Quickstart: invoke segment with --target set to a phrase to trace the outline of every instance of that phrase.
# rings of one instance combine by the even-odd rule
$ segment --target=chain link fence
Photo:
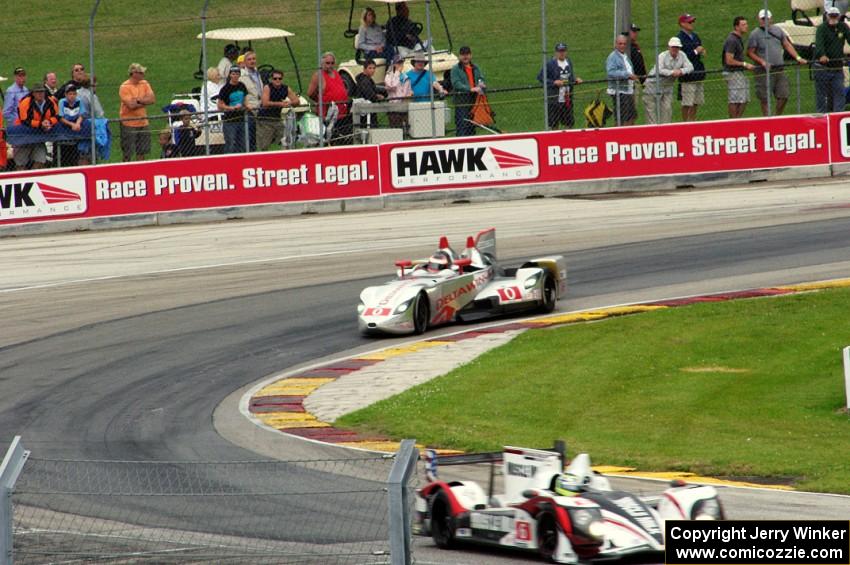
[[[403,458],[366,455],[354,458],[294,461],[183,462],[59,460],[28,457],[11,489],[13,557],[15,564],[99,562],[326,564],[404,563],[403,555],[396,553],[394,536],[402,542],[401,551],[410,551],[409,530],[402,529],[404,508],[412,504],[413,472],[418,454],[410,441]],[[0,469],[0,487],[8,487],[6,463]],[[0,530],[7,528],[0,510]],[[394,495],[404,492],[396,501]]]
[[[10,149],[6,168],[58,167],[125,160],[269,150],[426,137],[458,135],[457,116],[465,127],[470,100],[461,101],[451,94],[423,113],[425,125],[416,131],[381,112],[366,131],[349,117],[328,128],[315,118],[318,108],[306,93],[324,52],[335,52],[336,65],[351,86],[362,69],[354,46],[365,3],[334,0],[266,4],[242,11],[233,0],[211,0],[181,13],[165,13],[158,1],[129,11],[126,6],[94,0],[67,6],[61,19],[39,29],[13,17],[0,23],[0,32],[10,39],[5,60],[27,71],[26,86],[45,83],[52,89],[86,80],[100,103],[94,117],[106,119],[98,128],[88,127],[88,140],[73,141],[60,133],[48,136],[43,165],[29,149],[15,163]],[[585,7],[582,11],[567,10],[552,0],[518,0],[504,4],[485,0],[435,0],[410,5],[410,19],[421,25],[420,37],[430,37],[434,72],[444,82],[463,44],[472,47],[473,61],[483,71],[492,119],[479,120],[474,133],[539,131],[549,129],[588,127],[585,109],[606,104],[610,113],[603,126],[623,125],[615,102],[606,92],[605,63],[622,16],[644,26],[631,40],[639,45],[648,70],[657,52],[665,50],[668,37],[676,34],[679,11],[665,5],[662,12],[653,0],[619,0]],[[223,58],[225,46],[233,44],[241,51],[254,50],[257,67],[267,83],[272,69],[283,72],[283,82],[300,95],[300,105],[280,118],[249,114],[224,119],[216,101],[201,101],[221,84],[206,80],[208,70],[240,63]],[[729,117],[726,82],[718,67],[722,42],[731,23],[699,11],[697,28],[708,51],[703,59],[709,71],[704,82],[704,103],[697,108],[696,120],[723,119]],[[147,106],[149,128],[136,136],[141,143],[129,151],[122,149],[120,87],[128,79],[130,63],[142,63],[157,100]],[[554,44],[567,41],[576,76],[585,80],[574,87],[566,104],[537,80],[541,67],[554,56]],[[798,66],[791,61],[785,72],[792,86],[784,113],[816,112],[814,83],[820,67]],[[636,124],[682,120],[677,84],[671,96],[649,103],[644,86],[636,88]],[[780,24],[790,11],[785,0],[755,1],[732,8],[752,19],[751,30],[757,26],[756,11],[770,6]],[[750,100],[742,116],[753,117],[765,114],[756,98],[752,73],[748,72]],[[285,28],[285,36],[268,37],[256,34],[257,25]],[[385,25],[394,14],[393,7],[376,6],[377,24]],[[4,120],[11,147],[14,143],[14,109]],[[12,69],[0,69],[10,80],[3,84],[7,97],[14,96]],[[387,67],[380,63],[374,81],[381,83]],[[797,45],[806,56],[812,51],[805,45]],[[778,113],[774,100],[769,115]],[[661,117],[651,120],[657,106]],[[472,14],[487,14],[486,18],[468,17]],[[812,13],[812,25],[821,21]]]

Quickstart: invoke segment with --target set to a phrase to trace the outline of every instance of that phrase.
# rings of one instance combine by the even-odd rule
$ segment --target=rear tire
[[[546,313],[551,313],[555,308],[557,300],[557,290],[555,281],[551,275],[546,274],[543,283],[543,294],[540,307],[541,312]]]
[[[538,540],[539,552],[542,558],[548,562],[554,562],[558,547],[558,531],[555,519],[551,514],[544,514],[539,518],[538,529]]]
[[[432,539],[439,548],[444,549],[451,549],[456,546],[454,518],[450,515],[449,504],[447,497],[443,492],[439,492],[434,498],[431,504],[431,525]]]
[[[420,293],[417,297],[414,306],[413,316],[414,328],[414,332],[417,336],[423,334],[428,328],[430,317],[430,309],[427,295]]]

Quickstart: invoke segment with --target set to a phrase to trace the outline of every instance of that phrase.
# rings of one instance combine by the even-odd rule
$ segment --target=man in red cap
[[[694,31],[694,23],[697,19],[692,15],[687,13],[681,15],[678,19],[680,30],[677,36],[682,44],[682,51],[694,67],[693,72],[680,77],[682,116],[683,121],[695,121],[698,106],[704,104],[704,95],[703,82],[705,78],[705,67],[702,61],[705,50],[698,35]]]

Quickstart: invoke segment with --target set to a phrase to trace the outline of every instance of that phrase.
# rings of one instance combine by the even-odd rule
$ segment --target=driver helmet
[[[448,253],[442,250],[436,252],[429,260],[426,266],[427,271],[431,273],[437,273],[445,269],[449,269],[451,266],[451,259]]]
[[[555,483],[555,491],[558,495],[565,496],[575,496],[582,491],[583,487],[582,481],[580,477],[572,473],[564,473],[558,477]]]

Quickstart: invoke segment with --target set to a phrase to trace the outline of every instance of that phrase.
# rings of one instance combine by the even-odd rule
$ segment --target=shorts
[[[773,67],[770,73],[770,89],[774,97],[778,99],[788,99],[790,96],[790,82],[782,67]],[[767,79],[766,74],[763,68],[757,68],[755,75],[756,94],[759,99],[763,101],[767,99]]]
[[[693,82],[681,82],[681,105],[684,107],[698,106],[704,104],[704,85],[702,81],[697,81]]]
[[[47,160],[47,155],[45,143],[37,143],[35,144],[31,144],[15,146],[14,151],[14,162],[19,167],[24,167],[31,161],[35,163],[44,164]]]
[[[634,94],[619,93],[611,95],[612,99],[612,105],[611,109],[613,113],[612,117],[616,126],[618,123],[618,110],[619,112],[619,122],[625,122],[635,120],[637,117],[637,113]],[[618,107],[618,99],[619,101],[619,110]]]
[[[150,152],[151,142],[151,134],[148,126],[138,127],[129,127],[121,124],[120,129],[120,137],[122,153],[125,158],[131,158],[136,155],[146,155]]]
[[[741,104],[749,102],[750,98],[749,93],[749,82],[747,76],[742,71],[734,71],[730,72],[722,72],[727,83],[728,89],[728,103],[733,104]]]
[[[285,126],[281,116],[271,117],[257,116],[256,139],[257,148],[261,151],[266,151],[269,147],[275,143],[280,144],[285,132]]]

